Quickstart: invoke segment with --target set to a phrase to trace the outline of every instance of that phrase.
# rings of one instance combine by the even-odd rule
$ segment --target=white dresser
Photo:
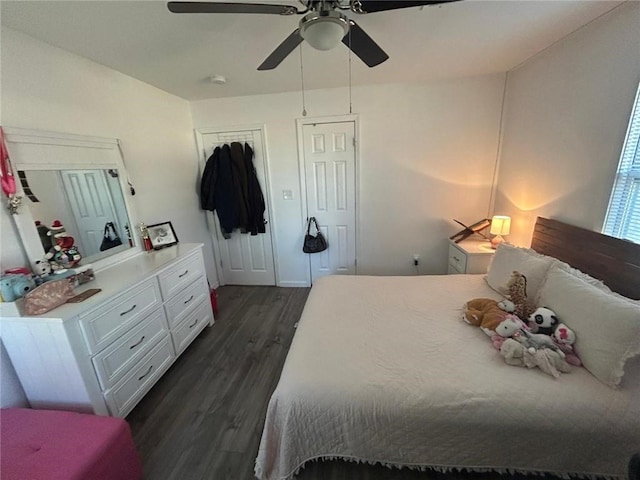
[[[2,317],[0,335],[32,408],[61,408],[122,417],[126,416],[205,326],[214,323],[201,244],[180,244],[160,250],[141,254],[97,273],[95,280],[76,289],[76,293],[91,288],[101,288],[101,292],[78,304],[66,304],[43,315],[34,317]]]

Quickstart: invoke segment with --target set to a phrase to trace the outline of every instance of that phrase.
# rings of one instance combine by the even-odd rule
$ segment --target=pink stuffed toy
[[[557,352],[562,359],[565,355],[549,336],[542,334],[532,334],[521,319],[516,316],[512,315],[500,323],[495,330],[496,334],[505,338],[512,338],[524,346],[533,353],[539,349],[548,348]]]
[[[501,350],[502,345],[509,336],[502,336],[495,332],[491,336],[491,340],[493,345],[497,350]],[[527,324],[520,319],[519,317],[514,314],[508,314],[505,318],[505,320],[509,319],[518,324],[521,329],[529,331],[530,330]]]
[[[574,348],[574,344],[576,340],[576,334],[563,323],[559,323],[552,335],[552,338],[561,351],[565,353],[565,359],[570,365],[579,366],[581,365],[581,361],[577,355]]]

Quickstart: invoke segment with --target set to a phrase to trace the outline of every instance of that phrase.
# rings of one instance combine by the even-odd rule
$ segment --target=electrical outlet
[[[413,254],[413,262],[414,266],[418,266],[419,264],[420,255],[416,254]]]

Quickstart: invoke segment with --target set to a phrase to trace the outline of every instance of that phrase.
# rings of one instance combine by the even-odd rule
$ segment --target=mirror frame
[[[23,249],[31,266],[34,261],[45,257],[33,216],[28,206],[22,186],[16,174],[20,170],[32,171],[37,170],[117,169],[120,173],[119,182],[123,196],[126,212],[130,222],[130,231],[134,245],[125,251],[89,263],[96,272],[134,256],[142,252],[141,243],[136,232],[136,217],[128,197],[129,188],[126,182],[127,174],[122,157],[119,140],[114,138],[96,137],[19,128],[4,127],[5,137],[16,177],[16,195],[23,197],[16,214],[11,215],[21,239]],[[67,155],[71,151],[82,155]]]

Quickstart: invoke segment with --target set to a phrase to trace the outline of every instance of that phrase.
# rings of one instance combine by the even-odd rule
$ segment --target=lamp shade
[[[337,46],[348,32],[349,28],[348,19],[343,15],[338,12],[313,12],[303,18],[300,24],[300,35],[309,45],[318,50],[329,50]]]
[[[494,235],[508,235],[510,232],[511,218],[508,216],[493,216],[491,224],[490,233]]]

